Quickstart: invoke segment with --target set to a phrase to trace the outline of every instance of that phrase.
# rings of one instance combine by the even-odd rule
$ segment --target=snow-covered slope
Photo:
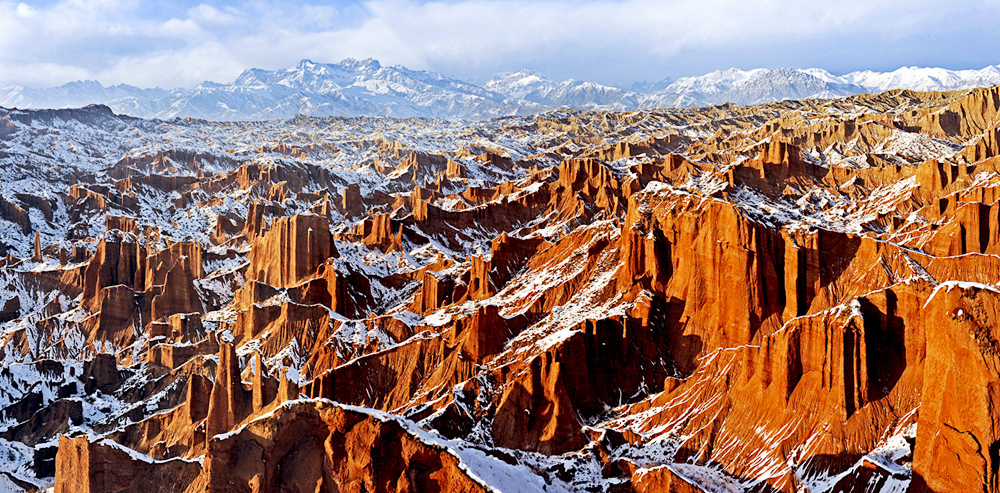
[[[884,73],[868,71],[853,72],[840,78],[846,83],[855,84],[863,87],[870,92],[880,92],[897,88],[902,88],[923,91],[934,91],[964,89],[975,87],[994,85],[1000,83],[1000,65],[996,65],[977,70],[963,70],[955,71],[939,68],[903,67],[894,71]]]
[[[89,104],[106,104],[117,112],[145,118],[189,117],[220,121],[287,119],[298,115],[317,116],[378,116],[401,117],[486,118],[517,113],[518,106],[504,103],[502,96],[476,86],[430,72],[410,70],[400,66],[384,67],[374,60],[347,59],[337,64],[322,64],[304,60],[293,68],[278,70],[249,69],[229,84],[206,82],[190,90],[143,90],[126,86],[104,87],[95,82],[72,83],[52,89],[34,90],[16,86],[4,88],[0,96],[0,106],[25,108],[74,107]]]
[[[501,97],[482,88],[430,72],[410,70],[400,66],[384,67],[372,59],[362,61],[347,59],[338,64],[319,64],[305,59],[292,69],[270,71],[255,69],[247,70],[232,83],[223,85],[206,83],[173,100],[169,108],[151,116],[161,118],[192,116],[205,119],[228,120],[284,119],[299,115],[316,116],[362,116],[479,118],[505,115],[516,109],[505,104]]]
[[[563,108],[598,110],[622,110],[635,108],[639,94],[615,87],[571,79],[559,82],[548,79],[536,72],[524,70],[513,74],[501,74],[488,81],[482,86],[487,90],[504,95],[510,103],[530,108],[538,107],[546,109]]]
[[[169,91],[157,88],[145,89],[127,85],[105,86],[94,80],[69,82],[60,86],[46,89],[35,89],[14,85],[0,89],[0,106],[6,107],[39,108],[61,108],[80,107],[92,104],[114,101],[120,102],[115,108],[121,113],[140,114],[156,106],[154,101],[168,101],[173,96],[181,92],[181,90]],[[124,108],[133,108],[125,112]]]
[[[248,69],[230,83],[206,82],[193,89],[144,89],[123,85],[106,87],[94,81],[75,82],[48,89],[32,89],[13,85],[0,90],[0,106],[23,108],[63,108],[105,103],[117,113],[146,118],[168,119],[182,117],[224,121],[285,119],[297,116],[353,116],[426,117],[452,119],[478,119],[532,114],[560,108],[611,111],[711,105],[730,102],[749,105],[790,99],[829,98],[899,89],[930,91],[965,89],[1000,83],[1000,65],[976,70],[906,67],[890,72],[860,71],[838,76],[820,68],[798,69],[786,68],[741,70],[736,68],[670,81],[632,84],[632,90],[572,79],[557,82],[530,70],[496,76],[480,86],[426,71],[414,71],[401,66],[387,67],[372,59],[363,60],[347,59],[333,65],[304,60],[293,68],[276,70]]]
[[[794,69],[789,68],[716,71],[702,76],[681,78],[661,89],[641,96],[639,105],[643,108],[672,107],[689,107],[730,102],[740,104],[758,104],[789,99],[822,98],[831,98],[864,93],[878,93],[894,89],[906,89],[922,91],[940,91],[966,89],[992,85],[1000,83],[1000,66],[990,66],[983,69],[954,71],[940,68],[905,67],[891,72],[860,71],[838,76],[820,68]]]
[[[640,97],[641,108],[678,107],[690,107],[731,102],[749,105],[789,99],[830,98],[857,94],[865,92],[863,88],[827,78],[819,77],[805,70],[781,68],[777,69],[755,69],[747,71],[732,69],[712,72],[703,76],[682,78],[660,90]]]

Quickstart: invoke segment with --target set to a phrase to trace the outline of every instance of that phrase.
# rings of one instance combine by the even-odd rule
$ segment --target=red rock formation
[[[535,451],[547,454],[558,454],[581,448],[588,442],[564,384],[562,364],[549,358],[536,358],[528,371],[507,385],[499,403],[492,425],[492,432],[495,443],[503,447]]]
[[[420,152],[412,151],[408,157],[390,174],[397,181],[417,184],[427,182],[438,173],[447,168],[447,159],[442,156],[428,154]]]
[[[481,305],[471,317],[456,322],[451,331],[445,333],[445,337],[452,339],[463,358],[468,358],[477,363],[484,362],[490,357],[500,353],[504,349],[505,343],[527,327],[528,321],[523,317],[506,318],[500,315],[498,306],[493,305]]]
[[[86,436],[71,438],[59,437],[59,451],[56,457],[56,479],[54,491],[61,493],[109,493],[114,492],[131,493],[169,491],[178,491],[180,487],[189,483],[201,472],[198,462],[179,459],[164,461],[155,461],[145,457],[135,458],[135,453],[116,445],[103,442],[93,442]]]
[[[568,194],[575,194],[563,199],[558,208],[564,213],[576,215],[585,213],[582,203],[572,203],[582,199],[586,202],[593,201],[594,205],[610,214],[617,214],[626,208],[626,202],[621,196],[621,185],[608,168],[603,165],[598,161],[591,159],[566,160],[557,167],[558,179],[557,184]]]
[[[355,234],[362,237],[362,242],[369,246],[377,247],[388,253],[392,251],[397,250],[401,247],[401,228],[394,229],[393,223],[390,214],[377,214],[372,217],[355,226]]]
[[[112,229],[98,244],[96,251],[84,272],[83,297],[86,304],[94,311],[98,311],[100,302],[99,293],[105,288],[117,285],[134,288],[141,286],[141,277],[137,278],[137,273],[140,256],[144,258],[144,249],[138,246],[134,237]]]
[[[544,241],[536,238],[524,239],[513,237],[503,233],[492,241],[490,260],[484,260],[475,257],[471,259],[472,269],[470,274],[469,295],[470,299],[486,299],[496,294],[506,283],[512,279],[531,256],[543,245]]]
[[[174,243],[169,248],[149,255],[146,260],[147,265],[145,283],[146,290],[151,290],[156,286],[161,286],[160,293],[152,298],[151,317],[154,320],[164,319],[176,313],[199,313],[205,311],[198,293],[194,285],[194,281],[203,277],[201,246],[193,242]]]
[[[263,367],[260,351],[254,353],[253,364],[252,409],[255,414],[260,412],[266,404],[272,402],[277,395],[277,385],[271,385],[272,381],[276,384],[278,381],[266,378],[266,371]]]
[[[219,354],[219,361],[212,389],[205,421],[205,428],[206,436],[210,438],[218,434],[227,432],[244,419],[252,409],[252,396],[243,388],[238,357],[232,345],[227,343],[222,343]]]
[[[169,343],[159,343],[152,346],[148,349],[146,358],[148,362],[158,364],[173,369],[179,368],[196,356],[201,355],[217,353],[219,349],[218,342],[211,338],[207,338],[196,343],[177,344]]]
[[[935,292],[927,302],[925,320],[926,357],[913,465],[915,479],[910,491],[1000,491],[1000,437],[996,431],[1000,422],[1000,410],[996,407],[1000,365],[1000,333],[997,329],[1000,316],[996,308],[1000,295],[993,288],[973,287],[966,289],[950,286]]]
[[[272,202],[261,199],[257,199],[250,204],[245,222],[243,233],[248,239],[255,239],[266,231],[268,225],[266,222],[265,214],[273,216],[279,216],[283,214],[283,208]]]
[[[107,392],[122,382],[119,373],[115,358],[111,355],[107,354],[98,354],[91,360],[85,363],[81,380],[84,382],[84,388],[87,393],[91,393],[97,390]]]
[[[430,488],[436,491],[473,492],[486,491],[485,487],[469,476],[454,456],[442,449],[422,442],[392,420],[383,421],[375,417],[321,401],[311,401],[278,408],[272,416],[252,422],[231,437],[211,439],[203,475],[193,484],[210,492],[243,489],[262,491],[382,491],[393,492],[414,491]]]
[[[250,254],[250,266],[248,270],[248,279],[262,282],[275,286],[292,286],[312,274],[331,257],[336,256],[328,221],[320,216],[308,215],[298,215],[276,219],[270,230],[261,238],[255,241]]]
[[[131,423],[109,437],[113,440],[157,459],[163,460],[180,457],[195,457],[204,453],[206,449],[205,421],[208,411],[212,382],[206,377],[197,373],[189,373],[187,377],[182,404],[168,411],[156,414],[136,423]],[[170,483],[163,485],[168,488],[175,488],[180,485]]]
[[[114,216],[108,215],[105,220],[105,231],[109,232],[113,230],[117,230],[134,235],[138,235],[139,233],[137,226],[136,219],[132,217],[120,216]]]
[[[216,215],[216,222],[215,231],[212,237],[213,241],[217,244],[223,244],[230,238],[238,234],[244,228],[242,219],[237,217],[229,217],[222,214]]]
[[[22,232],[26,234],[30,232],[32,228],[28,211],[16,204],[12,203],[0,198],[0,217],[19,226]]]
[[[41,247],[40,236],[38,231],[35,232],[34,247],[34,251],[33,255],[32,260],[38,262],[42,261],[42,252]]]
[[[369,280],[366,276],[352,272],[344,273],[338,272],[334,264],[329,262],[319,267],[315,278],[289,289],[288,296],[297,303],[309,305],[316,304],[322,305],[345,316],[361,318],[371,303],[371,285]]]
[[[353,183],[345,187],[338,205],[341,212],[348,218],[354,218],[359,216],[365,212],[365,204],[361,194],[359,185]]]
[[[203,328],[201,315],[198,313],[187,313],[183,314],[175,314],[170,316],[167,321],[170,331],[170,338],[175,341],[182,342],[193,342],[199,340],[203,337]],[[213,349],[212,353],[216,352]]]
[[[98,314],[85,321],[87,337],[87,342],[113,343],[115,347],[123,347],[129,345],[135,338],[135,328],[142,325],[137,316],[137,304],[135,292],[127,286],[121,284],[103,288],[95,299],[97,300],[96,310]]]
[[[681,474],[679,474],[669,466],[661,466],[651,469],[644,469],[633,474],[631,478],[631,489],[636,492],[643,493],[649,492],[690,493],[699,493],[704,492],[702,488],[698,486],[696,480],[686,478]]]
[[[465,292],[457,292],[456,279],[449,277],[440,275],[434,272],[426,272],[422,275],[421,282],[421,288],[412,311],[419,314],[427,313],[448,304],[450,304],[460,299]]]
[[[730,185],[740,185],[752,187],[770,195],[776,195],[786,193],[788,185],[809,185],[811,179],[815,179],[821,176],[826,171],[803,160],[800,147],[779,141],[764,141],[753,150],[759,152],[755,158],[739,164],[727,174],[727,179]]]

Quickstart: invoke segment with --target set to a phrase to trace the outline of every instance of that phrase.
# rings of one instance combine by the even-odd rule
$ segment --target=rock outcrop
[[[56,479],[54,491],[61,493],[134,493],[160,491],[184,491],[183,485],[190,483],[198,474],[201,468],[198,462],[179,459],[157,461],[112,443],[96,442],[85,436],[67,438],[60,436],[58,453],[56,457]]]
[[[249,423],[233,435],[211,440],[204,471],[194,484],[208,492],[238,490],[261,491],[372,491],[403,492],[424,490],[466,492],[485,492],[486,487],[470,477],[457,458],[441,447],[424,443],[395,421],[337,406],[327,401],[299,401],[279,408],[272,414]]]
[[[282,287],[292,286],[310,275],[329,258],[336,255],[328,222],[324,217],[311,215],[299,215],[295,216],[279,218],[275,220],[271,227],[262,237],[255,241],[249,257],[251,267],[248,271],[248,280],[260,281],[273,286]]]

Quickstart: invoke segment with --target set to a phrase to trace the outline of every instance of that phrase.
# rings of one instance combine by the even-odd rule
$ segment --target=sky
[[[953,69],[976,69],[1000,63],[1000,0],[593,0],[504,1],[496,0],[381,0],[336,2],[252,1],[49,0],[18,2],[0,1],[0,86],[49,87],[76,80],[97,80],[106,85],[125,83],[142,87],[191,88],[204,81],[231,82],[246,68],[290,68],[303,58],[330,64],[346,58],[376,58],[384,65],[401,65],[479,83],[498,73],[530,69],[556,80],[572,78],[626,87],[634,82],[695,75],[728,68],[820,67],[839,75],[856,70],[888,71],[904,66],[935,66]]]

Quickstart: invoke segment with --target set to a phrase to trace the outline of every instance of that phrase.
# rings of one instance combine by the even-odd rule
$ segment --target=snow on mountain
[[[822,97],[827,98],[845,96],[863,92],[846,84],[838,84],[834,82],[829,82],[806,72],[799,70],[781,68],[770,70],[764,70],[720,94],[716,102],[730,102],[742,104],[758,104],[778,100]]]
[[[862,87],[852,85],[821,69],[797,69],[780,68],[776,69],[755,69],[746,71],[735,69],[713,72],[703,76],[682,78],[659,91],[645,95],[642,99],[642,108],[666,107],[672,101],[676,101],[672,106],[690,107],[726,103],[733,103],[749,105],[789,99],[829,98],[846,96],[866,92]]]
[[[514,109],[505,104],[501,97],[482,88],[430,72],[410,70],[400,66],[383,67],[375,59],[361,60],[348,59],[336,64],[322,64],[303,59],[295,68],[272,71],[250,68],[229,84],[205,83],[174,99],[167,108],[147,117],[168,118],[189,116],[212,120],[251,120],[284,119],[299,115],[316,116],[363,116],[469,118],[482,118],[506,115]]]
[[[642,81],[633,83],[630,87],[633,92],[642,93],[642,94],[654,92],[662,90],[675,81],[668,77],[656,82]]]
[[[119,101],[121,107],[148,107],[149,103],[139,103],[140,100],[145,102],[166,99],[179,90],[169,91],[157,88],[145,89],[127,85],[105,86],[96,81],[87,80],[67,83],[57,87],[39,90],[16,85],[8,86],[0,89],[0,106],[7,107],[36,108],[56,108],[81,107],[91,104],[114,101]]]
[[[519,72],[506,74],[500,74],[487,81],[483,86],[485,89],[493,91],[514,99],[526,99],[529,95],[550,89],[555,83],[536,72],[528,70],[523,70]]]
[[[724,71],[715,71],[701,76],[689,77],[682,77],[663,90],[679,94],[715,94],[727,91],[763,73],[766,69],[755,69],[747,71],[732,68]]]
[[[642,108],[670,107],[690,107],[730,102],[748,105],[789,99],[832,98],[864,93],[877,93],[895,89],[907,89],[921,91],[937,91],[956,90],[1000,84],[1000,66],[991,66],[980,70],[964,70],[954,71],[941,68],[904,67],[891,72],[860,71],[838,76],[820,68],[794,69],[790,68],[716,71],[702,76],[681,78],[661,90],[643,95],[640,100]]]
[[[386,67],[373,59],[346,59],[333,65],[303,60],[293,68],[274,70],[248,69],[230,83],[206,82],[190,90],[142,89],[125,85],[106,87],[95,81],[79,81],[48,89],[32,89],[13,85],[0,90],[0,106],[26,108],[62,108],[104,103],[118,113],[147,118],[169,119],[179,117],[226,121],[284,119],[298,116],[353,116],[424,117],[451,119],[480,119],[537,113],[559,108],[613,111],[676,107],[691,107],[727,103],[750,105],[789,99],[830,98],[895,89],[930,91],[966,89],[1000,83],[1000,65],[976,70],[906,67],[890,72],[860,71],[838,76],[820,68],[735,69],[721,70],[698,76],[632,85],[632,90],[572,79],[557,82],[530,70],[498,75],[479,86],[431,72],[411,70],[401,66]]]
[[[1000,65],[996,65],[977,70],[963,70],[955,71],[939,68],[903,67],[894,71],[884,73],[868,71],[853,72],[842,77],[845,82],[858,85],[872,92],[881,92],[892,89],[901,88],[922,91],[933,91],[954,90],[993,85],[1000,83]]]
[[[559,82],[550,80],[535,72],[526,70],[516,73],[499,75],[486,82],[483,86],[486,89],[506,96],[511,103],[524,106],[535,107],[530,103],[535,103],[545,109],[562,108],[597,110],[620,110],[635,109],[639,94],[615,87],[571,79]]]

